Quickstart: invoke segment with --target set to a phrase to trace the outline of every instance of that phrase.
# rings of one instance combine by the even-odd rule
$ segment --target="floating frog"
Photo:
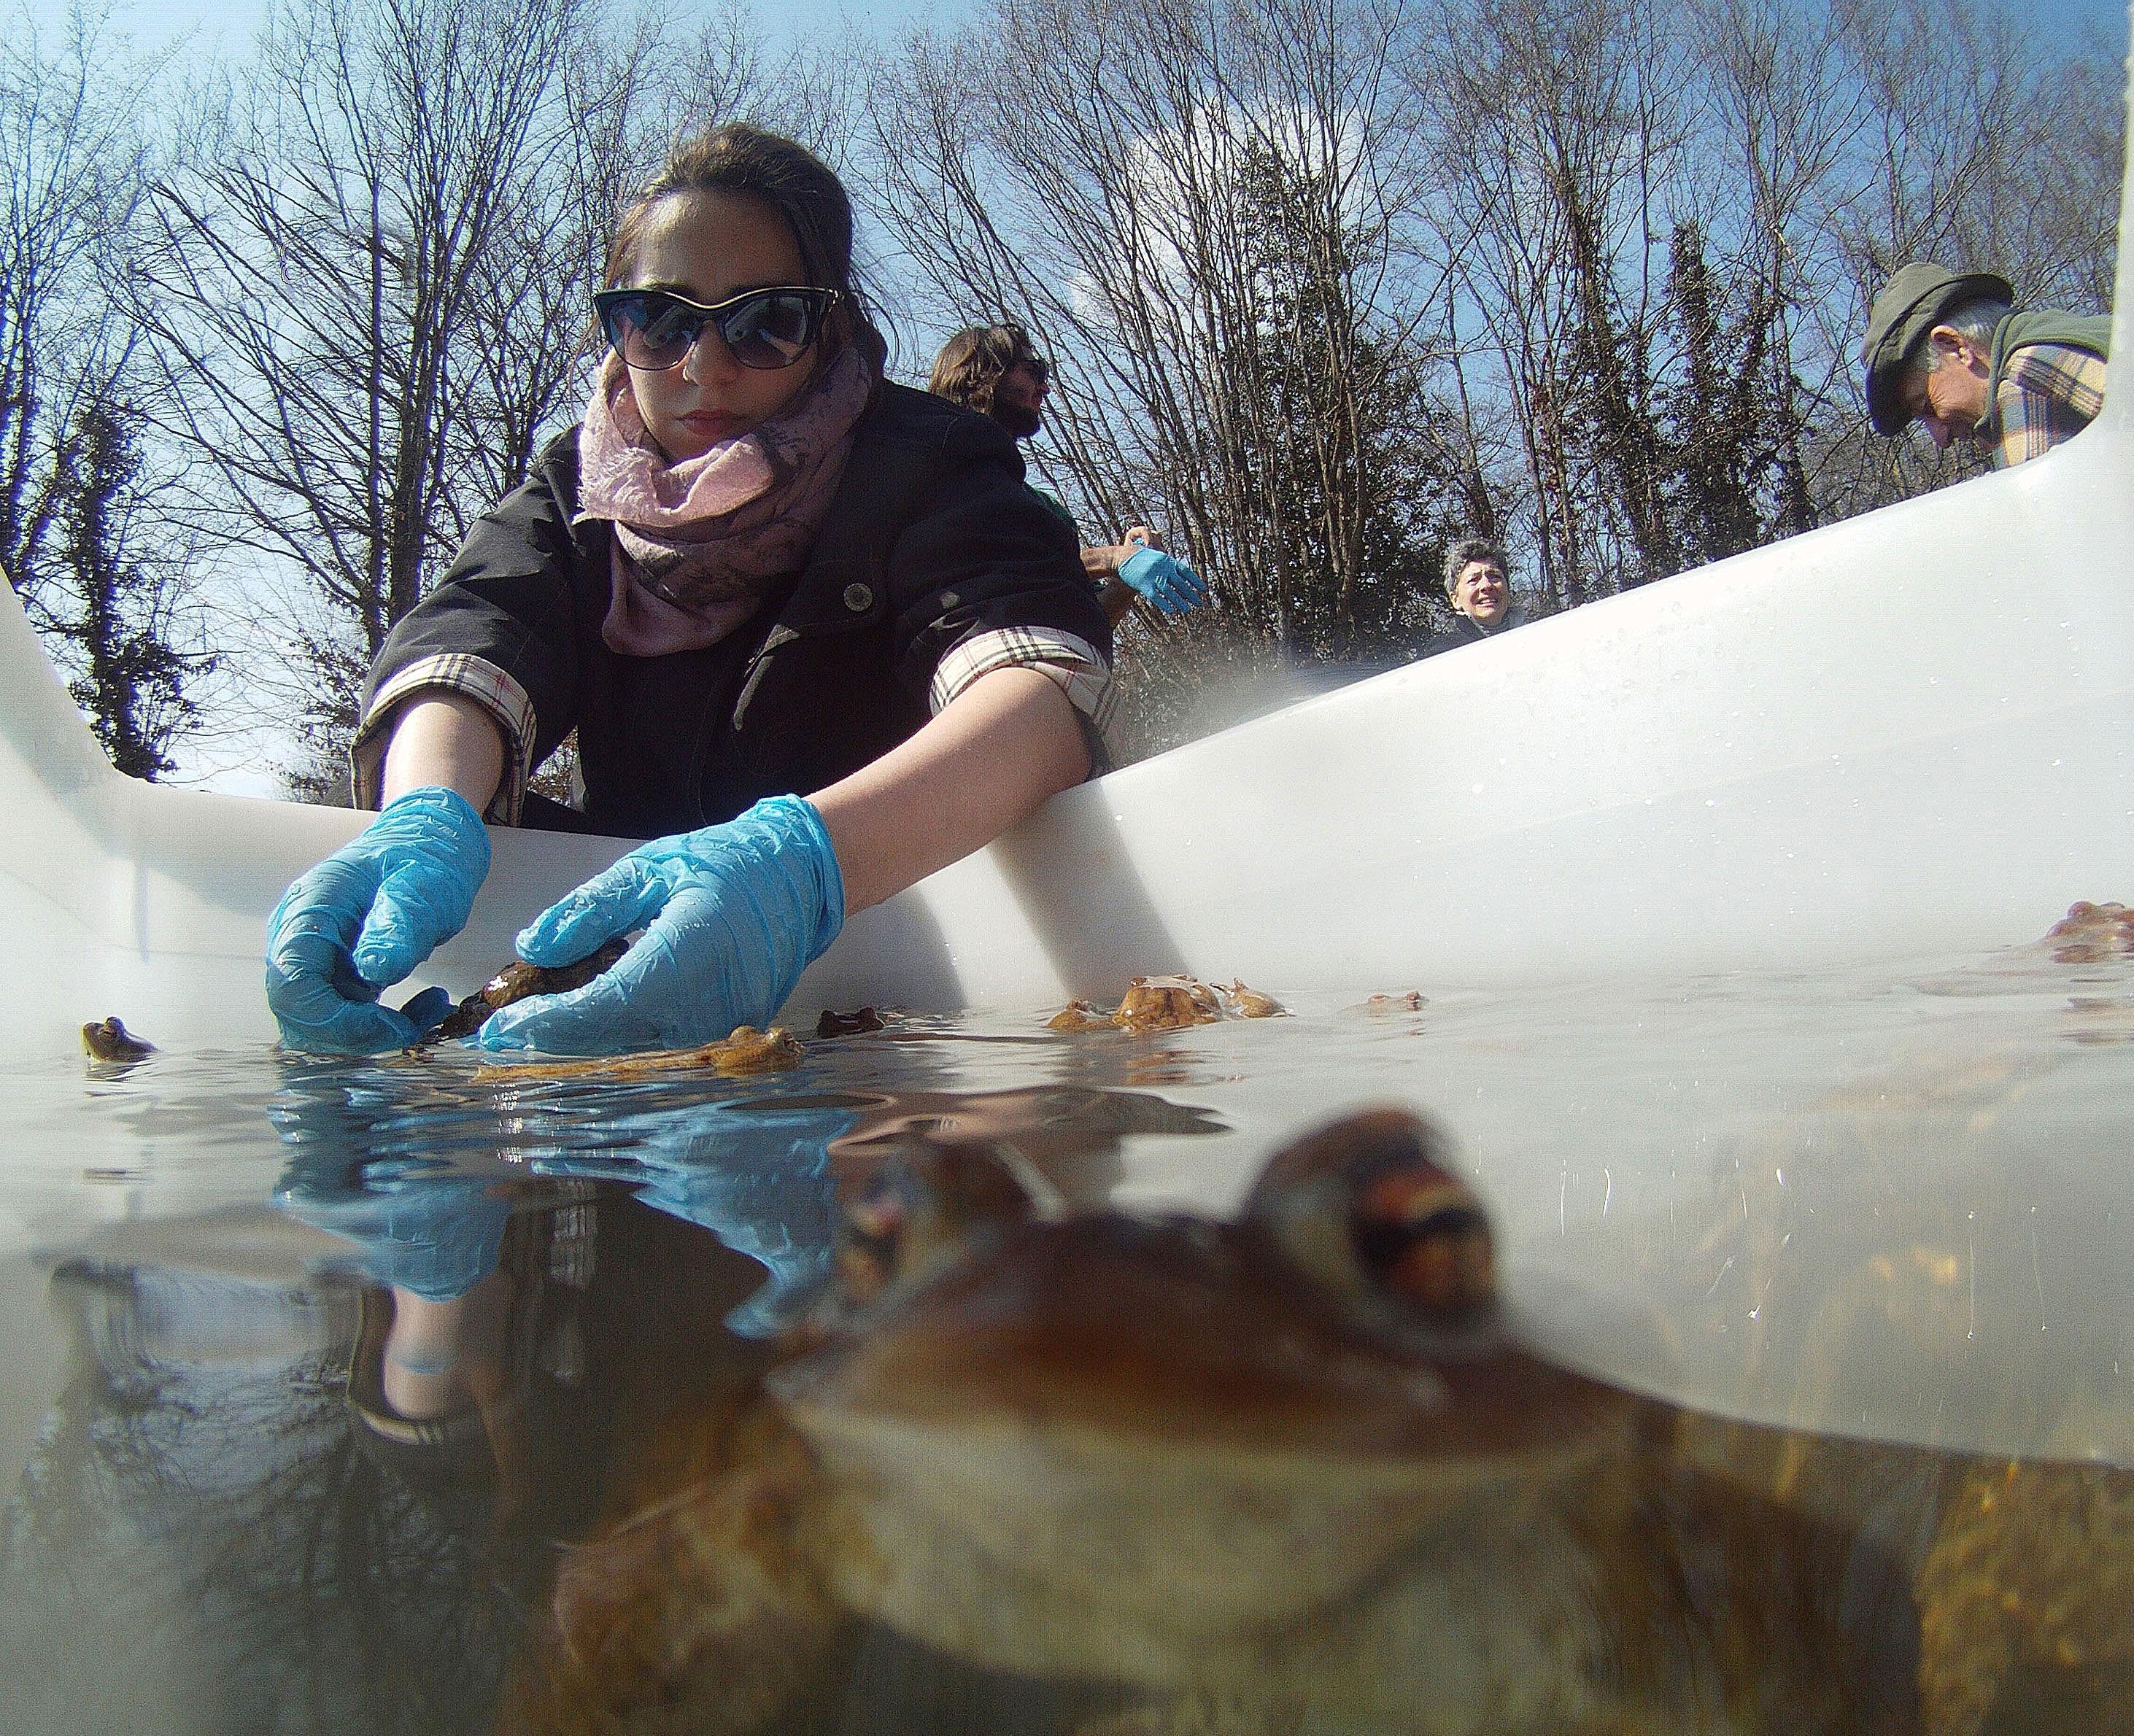
[[[515,959],[491,978],[480,991],[466,997],[422,1039],[422,1045],[471,1036],[495,1011],[531,996],[563,993],[584,985],[618,962],[627,950],[628,942],[619,938],[607,942],[584,958],[566,966],[543,967]]]
[[[826,1039],[850,1035],[871,1034],[885,1030],[889,1020],[872,1005],[863,1005],[849,1013],[843,1013],[825,1008],[819,1015],[815,1034],[819,1039]]]
[[[1224,1016],[1219,995],[1211,986],[1185,975],[1133,977],[1111,1022],[1131,1032],[1179,1029],[1219,1020]]]
[[[1087,1001],[1077,999],[1047,1021],[1047,1029],[1072,1033],[1112,1026],[1136,1033],[1180,1029],[1216,1022],[1231,1015],[1248,1019],[1276,1016],[1285,1011],[1274,999],[1234,981],[1227,990],[1184,975],[1134,976],[1115,1011],[1104,1015]]]
[[[1423,1123],[1392,1110],[1348,1118],[1272,1158],[1234,1221],[1056,1212],[1032,1198],[1007,1155],[983,1145],[915,1146],[857,1192],[842,1258],[846,1297],[794,1338],[752,1403],[678,1417],[641,1454],[664,1473],[622,1481],[613,1518],[562,1560],[544,1626],[507,1700],[509,1729],[737,1732],[854,1725],[838,1710],[857,1658],[886,1643],[1057,1697],[1045,1729],[1084,1733],[1394,1731],[1403,1733],[1896,1732],[1914,1728],[1917,1618],[1888,1558],[1849,1532],[1681,1464],[1665,1408],[1554,1364],[1523,1346],[1498,1305],[1489,1223]]]
[[[153,1045],[129,1032],[116,1015],[100,1021],[84,1024],[80,1029],[84,1051],[91,1058],[100,1062],[129,1063],[140,1062],[156,1052]]]
[[[2080,899],[2071,906],[2066,916],[2049,930],[2045,940],[2056,962],[2065,963],[2095,962],[2111,958],[2134,956],[2134,910],[2116,901],[2098,904]]]
[[[725,1040],[687,1049],[641,1051],[624,1055],[485,1064],[476,1068],[473,1077],[477,1083],[582,1077],[622,1081],[669,1073],[713,1071],[729,1076],[784,1070],[798,1066],[804,1054],[804,1046],[781,1026],[762,1030],[746,1025],[736,1026]]]

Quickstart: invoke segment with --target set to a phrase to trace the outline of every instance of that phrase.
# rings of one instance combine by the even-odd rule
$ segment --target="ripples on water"
[[[11,1313],[2,1465],[16,1483],[0,1544],[0,1729],[190,1731],[616,1727],[651,1729],[1623,1730],[1601,1700],[1692,1667],[1702,1685],[1649,1690],[1649,1728],[1982,1731],[2134,1729],[2134,1314],[2125,1244],[2134,967],[2059,965],[2029,952],[1870,978],[1856,973],[1431,999],[1412,1012],[1307,998],[1292,1017],[1151,1036],[1045,1034],[1040,1013],[901,1022],[882,1034],[815,1044],[798,1071],[760,1078],[477,1083],[470,1061],[325,1063],[258,1053],[162,1054],[129,1070],[51,1061],[12,1071],[0,1155],[0,1290]],[[759,1384],[833,1275],[836,1201],[915,1139],[989,1144],[1059,1209],[1232,1211],[1271,1150],[1340,1109],[1391,1100],[1431,1116],[1480,1181],[1520,1335],[1552,1358],[1697,1409],[1636,1408],[1620,1448],[1461,1506],[1412,1467],[1368,1531],[1338,1500],[1383,1470],[1303,1447],[1281,1466],[1210,1443],[1191,1475],[1075,1437],[1088,1490],[1037,1488],[1012,1545],[937,1541],[900,1564],[904,1613],[853,1620],[849,1584],[880,1543],[822,1517],[823,1473],[779,1439]],[[1166,1477],[1160,1512],[1105,1498],[1105,1479]],[[943,1459],[939,1488],[964,1488],[973,1464]],[[1260,1611],[1233,1632],[1213,1611]]]

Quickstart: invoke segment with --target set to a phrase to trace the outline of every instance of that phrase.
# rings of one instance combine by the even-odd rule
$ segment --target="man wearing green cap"
[[[1902,267],[1875,300],[1863,350],[1871,422],[1877,434],[1894,436],[1916,419],[1940,450],[1958,437],[1986,443],[2002,467],[2036,457],[2088,425],[2102,407],[2110,319],[2050,311],[2014,312],[2011,286],[1992,272],[1953,273],[1927,262]]]

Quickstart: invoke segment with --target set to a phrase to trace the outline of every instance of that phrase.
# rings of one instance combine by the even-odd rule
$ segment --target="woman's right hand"
[[[490,844],[481,819],[465,798],[442,786],[409,790],[387,804],[367,830],[295,881],[277,907],[268,925],[266,991],[285,1046],[299,1049],[371,1054],[413,1043],[451,1008],[450,996],[442,989],[426,990],[398,1011],[378,1004],[381,989],[401,979],[464,926],[490,862]]]
[[[766,1025],[790,995],[803,970],[834,940],[846,917],[845,885],[834,847],[818,810],[796,796],[767,798],[734,820],[644,844],[544,912],[518,936],[519,955],[534,965],[556,967],[583,959],[603,943],[641,927],[646,931],[615,965],[582,986],[556,995],[529,996],[493,1014],[473,1039],[485,1050],[529,1049],[557,1054],[607,1054],[651,1047],[678,1048],[724,1040],[737,1025]]]

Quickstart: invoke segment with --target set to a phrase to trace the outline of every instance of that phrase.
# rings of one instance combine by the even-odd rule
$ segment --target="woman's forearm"
[[[448,692],[424,692],[403,706],[386,751],[381,780],[381,800],[387,803],[411,789],[436,786],[448,787],[466,799],[478,814],[484,813],[497,793],[503,775],[505,746],[502,732],[489,713],[473,702]]]
[[[988,843],[1036,809],[1047,798],[1082,780],[1090,769],[1088,750],[1074,707],[1054,681],[1034,668],[1008,668],[993,671],[973,683],[915,735],[878,760],[808,798],[821,815],[837,853],[849,913],[868,908]]]

